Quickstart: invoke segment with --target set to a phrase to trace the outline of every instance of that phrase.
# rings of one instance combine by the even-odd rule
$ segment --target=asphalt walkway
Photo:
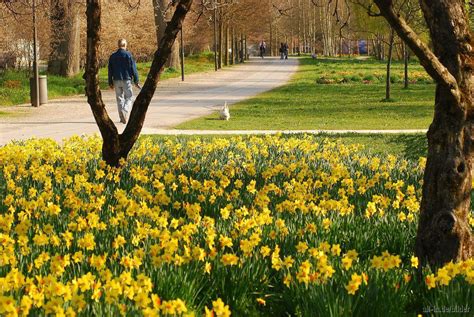
[[[148,110],[144,126],[144,133],[151,131],[165,131],[182,122],[212,113],[221,108],[225,101],[230,105],[263,92],[285,84],[296,70],[299,62],[295,59],[281,60],[277,58],[253,58],[249,62],[214,72],[201,73],[188,75],[183,82],[178,78],[160,82]],[[41,138],[52,138],[59,141],[66,137],[77,135],[99,133],[98,129],[85,96],[77,96],[67,98],[50,100],[48,104],[43,105],[38,108],[33,108],[29,104],[10,107],[2,107],[0,111],[12,114],[0,117],[0,146],[14,140],[22,140],[34,137]],[[115,95],[112,90],[104,90],[102,96],[110,116],[115,122],[120,132],[124,129],[124,125],[120,123],[116,107]]]

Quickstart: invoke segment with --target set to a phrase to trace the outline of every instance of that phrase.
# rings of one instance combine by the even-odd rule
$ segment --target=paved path
[[[290,59],[285,61],[275,58],[252,59],[247,63],[216,72],[200,73],[187,76],[185,82],[175,79],[160,82],[148,110],[143,132],[164,131],[184,121],[212,113],[221,108],[225,100],[231,104],[256,95],[260,93],[285,84],[296,70],[298,63],[296,59]],[[70,98],[50,100],[47,104],[35,109],[29,105],[0,108],[1,112],[9,112],[16,115],[0,117],[0,146],[12,140],[18,140],[36,137],[42,138],[46,137],[53,138],[59,141],[66,137],[75,135],[99,133],[90,108],[84,96],[78,96]],[[120,131],[125,128],[119,121],[115,100],[115,94],[110,89],[102,93],[104,101],[110,116],[116,123]]]

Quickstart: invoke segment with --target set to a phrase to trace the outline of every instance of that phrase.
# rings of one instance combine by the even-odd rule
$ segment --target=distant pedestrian
[[[259,50],[261,58],[264,58],[264,56],[266,49],[266,44],[264,40],[262,40],[259,45]]]
[[[284,53],[285,59],[288,59],[289,47],[287,43],[284,43]]]
[[[280,55],[280,59],[284,59],[285,57],[285,46],[283,42],[281,42],[280,45],[279,51]]]
[[[130,52],[127,51],[127,41],[121,38],[118,42],[118,50],[110,56],[108,66],[108,81],[110,88],[115,88],[118,111],[121,123],[126,124],[131,110],[133,94],[132,85],[132,80],[136,87],[140,89],[139,82],[139,78],[135,61]]]

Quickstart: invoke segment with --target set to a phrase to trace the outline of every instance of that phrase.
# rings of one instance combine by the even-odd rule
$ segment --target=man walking
[[[289,47],[289,46],[285,41],[284,46],[284,58],[287,59],[288,59]]]
[[[132,87],[132,80],[137,88],[139,88],[139,79],[136,64],[130,52],[127,51],[127,41],[121,38],[118,42],[118,50],[110,56],[108,66],[108,81],[110,88],[115,88],[118,110],[121,123],[126,124],[131,110],[133,94]]]
[[[264,40],[262,40],[259,44],[259,49],[261,58],[263,59],[264,57],[265,52],[266,48],[266,44]]]

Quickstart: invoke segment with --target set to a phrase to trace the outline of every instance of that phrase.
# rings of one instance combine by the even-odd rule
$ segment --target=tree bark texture
[[[126,159],[132,147],[136,141],[142,129],[148,107],[156,88],[161,71],[172,51],[172,47],[177,35],[181,28],[184,19],[192,4],[192,0],[181,0],[177,2],[175,12],[171,20],[168,24],[156,52],[149,72],[142,89],[138,95],[133,105],[128,124],[122,134],[119,134],[115,125],[108,115],[101,94],[98,75],[99,67],[99,52],[101,25],[101,0],[87,0],[87,7],[86,11],[87,21],[87,46],[86,69],[84,76],[86,83],[86,92],[88,101],[101,134],[103,140],[102,153],[103,158],[106,163],[112,166],[120,166],[120,159]]]
[[[170,6],[170,2],[166,0],[153,0],[153,1],[155,28],[157,40],[157,44],[158,46],[161,40],[164,35],[167,25],[170,21],[173,15],[174,8]],[[166,66],[171,68],[178,69],[180,64],[180,59],[179,54],[180,48],[178,42],[175,42],[172,48],[172,51],[167,61]]]
[[[424,177],[422,201],[416,243],[416,255],[420,258],[422,265],[427,264],[439,266],[450,261],[464,260],[474,255],[473,247],[474,243],[467,217],[470,211],[472,152],[472,133],[474,113],[473,104],[474,79],[473,74],[474,65],[473,40],[469,26],[464,0],[420,0],[421,7],[430,32],[434,50],[433,52],[420,40],[416,34],[396,13],[392,5],[392,1],[374,0],[382,14],[417,56],[427,72],[437,81],[434,119],[428,131],[428,155]]]
[[[338,49],[338,42],[336,36],[336,32],[334,32],[335,24],[334,18],[332,13],[333,9],[331,6],[331,2],[329,2],[325,5],[320,6],[319,19],[320,17],[320,23],[322,27],[321,31],[322,33],[323,55],[326,56],[336,56]]]
[[[247,39],[247,35],[245,35],[244,38],[244,59],[248,60],[249,59],[248,48]]]
[[[244,37],[243,33],[241,33],[240,40],[240,48],[239,53],[240,59],[240,63],[244,63],[245,56],[244,41]]]
[[[218,66],[218,46],[217,25],[217,9],[218,8],[214,7],[213,12],[213,41],[214,61],[214,65],[215,71],[217,71],[219,67]]]
[[[236,28],[232,27],[230,37],[230,46],[231,50],[230,55],[230,61],[229,59],[230,65],[233,65],[235,60],[234,56],[235,56],[234,39],[235,33],[235,29]]]
[[[271,20],[269,25],[270,29],[269,37],[269,43],[267,43],[267,45],[266,52],[269,56],[272,56],[273,54],[273,40],[274,34],[273,27],[273,23]],[[270,54],[267,53],[268,52],[270,52]]]
[[[225,26],[225,32],[224,30],[225,35],[224,42],[224,66],[228,66],[229,62],[229,41],[229,28],[227,24]]]
[[[239,63],[239,56],[238,39],[238,32],[239,31],[235,30],[234,37],[234,63],[237,64]],[[268,45],[267,48],[268,50]]]
[[[223,35],[223,31],[222,10],[219,10],[218,19],[218,68],[220,69],[222,68],[223,60],[223,46],[224,48],[223,41],[224,37]]]
[[[385,58],[384,53],[385,55],[384,40],[384,36],[378,33],[376,33],[375,38],[372,39],[374,56],[378,60],[384,60]]]
[[[409,51],[407,46],[404,42],[403,44],[403,50],[404,68],[404,87],[406,90],[409,86],[409,80],[408,69],[409,55]]]
[[[386,73],[386,92],[385,101],[389,101],[391,97],[391,67],[393,50],[394,42],[394,31],[392,27],[390,33],[389,46]]]
[[[48,63],[48,73],[70,77],[79,73],[80,69],[80,22],[79,11],[74,2],[69,0],[51,0],[51,13],[50,17],[52,33],[50,46],[51,50]]]

